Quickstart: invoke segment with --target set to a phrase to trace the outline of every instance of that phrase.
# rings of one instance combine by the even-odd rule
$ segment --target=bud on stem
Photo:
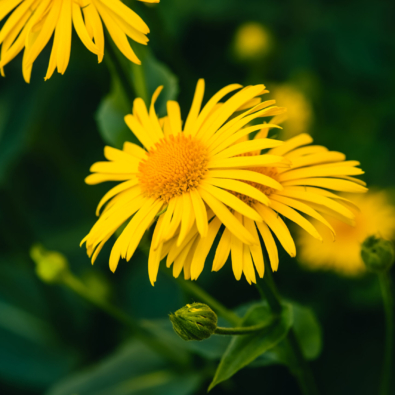
[[[361,256],[368,270],[378,273],[382,273],[388,271],[394,262],[395,255],[394,252],[394,248],[391,242],[376,236],[370,236],[366,238],[361,247]]]
[[[194,340],[202,340],[211,336],[215,331],[217,327],[217,316],[213,310],[207,305],[200,303],[194,303],[192,304],[188,304],[184,307],[178,310],[174,314],[170,314],[169,317],[173,325],[173,328],[178,335],[183,339],[187,341]]]
[[[58,252],[52,251],[48,251],[40,245],[37,244],[32,247],[30,251],[30,255],[32,259],[36,264],[36,272],[39,278],[43,281],[49,283],[57,283],[62,281],[65,276],[69,271],[67,259],[61,254]]]

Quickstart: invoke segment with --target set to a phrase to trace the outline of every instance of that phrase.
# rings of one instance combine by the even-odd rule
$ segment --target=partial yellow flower
[[[54,32],[54,37],[49,64],[45,80],[51,77],[56,67],[59,73],[64,74],[69,63],[71,48],[72,24],[85,47],[98,56],[99,64],[102,60],[104,55],[104,42],[103,21],[112,39],[122,53],[131,61],[137,64],[141,63],[129,44],[128,37],[140,44],[147,45],[148,39],[145,34],[149,33],[149,28],[139,16],[119,0],[0,0],[0,21],[9,15],[0,32],[0,68],[2,76],[4,76],[4,67],[24,49],[22,68],[24,79],[29,82],[34,62],[51,38]],[[160,0],[140,0],[149,3],[156,3]]]
[[[234,50],[237,57],[242,60],[247,60],[258,59],[266,55],[272,49],[272,38],[270,33],[265,26],[257,22],[248,22],[243,24],[237,29],[234,40]]]
[[[271,93],[276,102],[280,103],[287,108],[287,113],[282,116],[280,116],[273,122],[282,123],[285,127],[281,130],[280,137],[283,141],[300,134],[309,132],[313,119],[313,111],[311,102],[308,98],[299,88],[292,84],[287,83],[285,84],[276,85],[271,89]]]
[[[304,215],[314,218],[328,228],[334,238],[335,230],[324,216],[334,217],[348,225],[355,225],[355,215],[349,207],[354,207],[350,201],[330,191],[344,191],[363,194],[366,190],[363,182],[353,177],[364,173],[358,168],[359,162],[346,160],[345,155],[339,152],[329,151],[324,146],[310,145],[312,139],[308,134],[302,134],[289,140],[282,145],[271,149],[266,154],[260,155],[260,150],[251,152],[262,137],[266,137],[267,129],[263,129],[254,140],[245,142],[252,150],[244,153],[244,158],[254,158],[256,154],[262,156],[279,156],[292,163],[290,168],[279,167],[275,165],[263,167],[257,166],[246,168],[250,172],[272,181],[258,184],[252,180],[240,179],[236,173],[232,177],[241,180],[245,186],[234,194],[260,215],[259,220],[245,216],[241,211],[233,213],[241,228],[246,228],[256,241],[247,245],[237,232],[232,232],[226,227],[221,235],[221,223],[215,215],[210,223],[208,237],[203,237],[196,233],[190,242],[192,246],[183,250],[174,244],[168,247],[167,266],[173,265],[173,275],[177,277],[183,267],[185,279],[196,280],[202,271],[207,257],[216,237],[220,236],[211,271],[218,271],[224,266],[230,254],[235,277],[238,281],[243,273],[250,284],[256,282],[256,271],[261,278],[264,274],[264,260],[259,235],[263,240],[273,271],[278,270],[279,260],[274,234],[290,256],[296,256],[296,247],[292,236],[282,217],[286,218],[297,224],[317,240],[322,241],[322,237],[314,225]],[[264,204],[245,192],[251,187],[255,188],[267,196],[269,205]],[[220,173],[214,173],[215,183],[227,188]],[[321,251],[317,247],[317,255]]]
[[[100,217],[82,243],[86,242],[87,251],[93,263],[104,244],[123,223],[127,224],[115,243],[110,256],[110,270],[115,271],[120,258],[131,259],[145,231],[157,218],[149,255],[149,275],[152,285],[156,280],[160,260],[169,253],[170,246],[185,251],[197,248],[192,239],[197,233],[204,239],[210,240],[223,223],[229,233],[248,246],[256,243],[256,237],[236,219],[241,215],[252,221],[261,222],[261,216],[251,205],[234,195],[242,193],[265,207],[270,203],[264,192],[265,188],[281,188],[278,182],[262,173],[248,170],[252,165],[264,169],[275,167],[280,169],[289,167],[289,161],[278,154],[247,156],[241,156],[253,150],[267,149],[281,146],[282,142],[271,139],[261,139],[257,141],[246,141],[235,144],[240,138],[265,127],[278,127],[261,124],[246,127],[253,120],[282,113],[285,109],[274,106],[274,100],[261,102],[260,96],[267,92],[264,85],[249,86],[244,88],[237,84],[229,85],[218,92],[201,109],[204,91],[204,80],[199,80],[189,114],[183,126],[179,106],[174,100],[167,103],[168,116],[159,121],[155,111],[154,104],[162,88],[158,88],[154,94],[148,111],[141,97],[134,100],[133,114],[125,116],[125,121],[144,148],[126,141],[122,151],[105,146],[105,156],[109,162],[98,162],[91,167],[92,174],[85,179],[88,184],[95,184],[106,181],[124,181],[107,193],[99,203],[96,214],[106,205]],[[219,101],[234,90],[239,90],[223,103]],[[261,190],[247,184],[243,180],[262,186]]]
[[[327,229],[318,223],[314,224],[323,236],[323,242],[319,242],[307,237],[303,232],[298,232],[296,240],[299,247],[299,261],[305,267],[312,270],[332,270],[342,275],[351,276],[356,276],[366,271],[365,266],[361,258],[360,253],[361,245],[365,238],[372,235],[377,235],[389,240],[395,238],[395,207],[390,201],[389,195],[384,191],[375,191],[359,197],[354,200],[360,211],[353,210],[355,214],[355,227],[350,227],[336,219],[330,219],[330,224],[336,232],[336,240],[333,240]]]

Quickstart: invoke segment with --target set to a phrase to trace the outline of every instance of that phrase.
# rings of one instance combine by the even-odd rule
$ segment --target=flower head
[[[234,51],[236,56],[241,60],[256,60],[262,58],[270,51],[273,46],[271,34],[262,24],[255,22],[248,22],[243,24],[237,29],[234,40]]]
[[[326,228],[318,223],[314,224],[323,236],[323,242],[319,243],[311,238],[307,238],[305,234],[298,232],[297,237],[297,243],[299,246],[299,258],[301,264],[305,267],[312,270],[332,270],[339,274],[349,276],[355,276],[364,273],[366,269],[361,257],[361,245],[368,236],[374,235],[378,235],[386,239],[392,239],[395,235],[395,207],[390,203],[390,199],[388,195],[385,191],[373,191],[353,199],[359,209],[351,208],[354,214],[355,218],[353,227],[348,226],[337,218],[331,218],[329,221],[336,234],[336,238],[334,241]],[[349,195],[342,195],[341,199],[349,198]]]
[[[364,173],[358,167],[359,162],[345,160],[345,155],[339,152],[330,151],[323,146],[311,145],[312,139],[308,134],[301,134],[270,150],[266,154],[260,155],[260,150],[248,153],[247,158],[254,158],[256,154],[264,157],[279,156],[290,162],[292,167],[279,167],[275,164],[266,167],[256,166],[245,169],[266,182],[257,183],[252,179],[239,179],[245,186],[238,190],[228,188],[243,202],[260,215],[258,219],[250,217],[239,211],[234,213],[240,228],[244,227],[253,237],[254,243],[245,243],[236,231],[232,233],[227,227],[221,232],[221,223],[215,215],[209,225],[209,234],[205,238],[196,233],[190,248],[182,251],[173,244],[170,248],[167,258],[167,266],[173,265],[173,275],[178,276],[183,265],[185,278],[194,280],[198,278],[203,269],[205,261],[217,235],[219,240],[212,267],[213,272],[220,270],[231,255],[233,272],[238,281],[243,273],[249,283],[256,282],[256,271],[261,278],[264,274],[264,259],[260,242],[261,237],[268,254],[272,270],[276,271],[279,264],[278,252],[273,234],[292,258],[296,255],[295,243],[283,217],[297,224],[312,237],[322,242],[322,236],[306,216],[312,217],[328,229],[334,239],[335,231],[325,217],[329,215],[348,225],[354,225],[355,215],[350,209],[351,202],[331,191],[343,191],[361,193],[367,191],[363,183],[352,176]],[[266,137],[267,129],[263,129],[253,140],[244,142],[252,148],[262,137]],[[266,196],[268,204],[245,192],[252,188]],[[222,178],[222,172],[214,173],[214,183],[227,187]],[[234,173],[233,177],[238,180],[238,174]],[[320,250],[315,247],[319,255]]]
[[[213,334],[214,334],[217,327],[217,316],[213,310],[208,305],[201,303],[191,303],[193,304],[188,304],[174,313],[169,315],[171,321],[175,332],[184,340],[188,341],[193,340],[203,340],[208,338]]]
[[[239,215],[251,221],[262,222],[261,216],[255,208],[237,197],[241,193],[266,207],[269,203],[268,195],[248,183],[268,188],[282,188],[280,184],[265,174],[248,169],[252,167],[281,169],[289,167],[289,161],[282,156],[276,154],[247,156],[248,152],[282,146],[282,142],[265,138],[253,141],[238,141],[253,132],[277,126],[260,123],[253,126],[246,126],[253,120],[282,113],[285,109],[274,106],[274,100],[261,102],[260,96],[267,92],[264,85],[249,86],[242,89],[240,85],[230,85],[220,90],[201,109],[204,91],[204,80],[199,80],[191,108],[183,127],[178,103],[172,100],[167,103],[168,116],[159,120],[156,115],[154,105],[161,88],[154,93],[149,111],[140,97],[134,101],[133,114],[125,116],[125,121],[144,148],[126,141],[122,151],[107,146],[104,151],[108,162],[99,162],[90,167],[93,174],[87,177],[86,182],[92,184],[108,181],[124,181],[107,193],[98,205],[97,214],[106,205],[99,219],[85,238],[88,254],[94,261],[104,244],[123,223],[127,224],[112,248],[110,259],[110,269],[115,271],[120,258],[131,259],[145,231],[157,220],[149,253],[149,275],[152,285],[156,280],[160,261],[167,255],[176,260],[176,272],[189,269],[183,259],[192,251],[205,255],[206,247],[201,250],[197,235],[207,241],[209,247],[222,224],[226,227],[228,233],[247,245],[256,244],[256,237],[238,219]],[[230,98],[220,103],[225,96],[237,90]]]
[[[139,16],[119,0],[1,0],[0,5],[0,21],[9,15],[0,32],[0,43],[1,47],[0,60],[0,67],[1,73],[4,77],[4,67],[24,49],[22,68],[24,79],[29,82],[34,62],[54,34],[52,49],[48,68],[45,80],[50,79],[56,67],[59,73],[64,74],[70,59],[72,33],[72,24],[85,47],[98,56],[99,64],[102,60],[104,55],[104,42],[103,21],[112,39],[122,53],[132,62],[140,64],[139,60],[129,44],[128,37],[140,44],[146,45],[148,40],[145,34],[149,33],[149,28]],[[160,0],[140,0],[151,3]]]

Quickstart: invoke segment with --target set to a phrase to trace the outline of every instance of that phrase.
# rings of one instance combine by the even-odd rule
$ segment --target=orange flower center
[[[200,141],[195,139],[190,136],[185,136],[179,133],[176,137],[172,135],[163,139],[154,146],[148,153],[148,158],[140,162],[137,176],[140,182],[141,188],[147,197],[152,197],[163,200],[167,202],[172,198],[194,189],[197,188],[207,171],[208,155],[208,150]]]

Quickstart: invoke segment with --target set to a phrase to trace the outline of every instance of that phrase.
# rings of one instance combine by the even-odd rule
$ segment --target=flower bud
[[[390,268],[394,262],[395,255],[394,252],[394,248],[391,242],[382,238],[374,236],[370,236],[366,238],[361,247],[361,256],[368,270],[375,272],[384,272],[390,269]]]
[[[183,339],[187,341],[192,340],[202,340],[210,337],[215,331],[217,327],[217,316],[213,310],[207,305],[200,303],[194,303],[192,304],[188,304],[174,313],[169,315],[171,322],[172,322],[174,331]]]
[[[36,273],[41,280],[45,282],[51,283],[60,282],[62,278],[68,271],[68,266],[67,259],[63,255],[58,252],[50,251],[45,250],[42,246],[38,245],[34,245],[30,251],[30,255],[32,259],[36,264]]]

